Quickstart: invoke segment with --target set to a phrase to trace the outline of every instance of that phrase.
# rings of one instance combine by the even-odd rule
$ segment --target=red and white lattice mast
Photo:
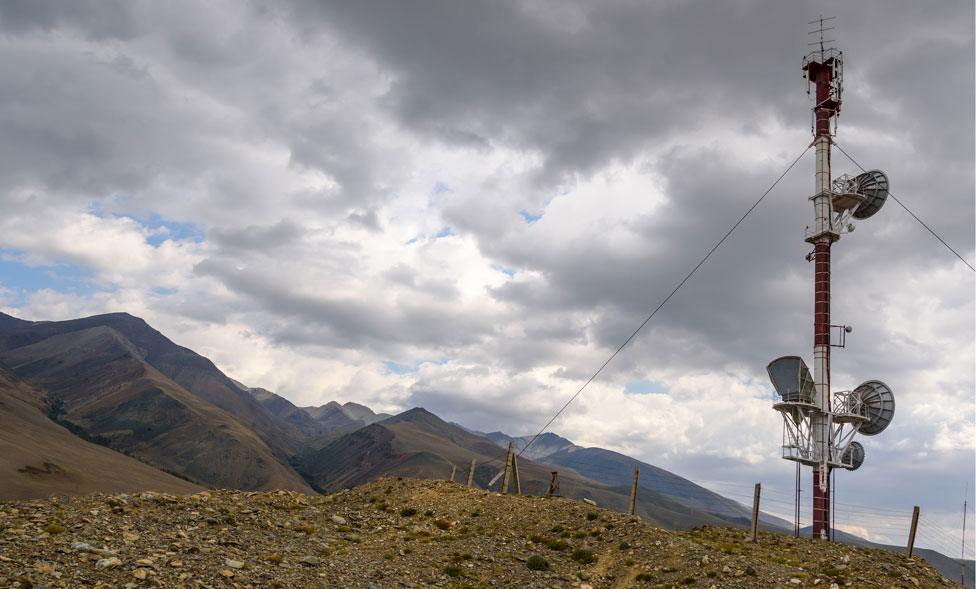
[[[824,49],[822,36],[819,50],[806,57],[803,66],[808,83],[814,87],[813,129],[816,163],[814,205],[814,224],[811,234],[805,239],[814,246],[813,257],[815,266],[814,289],[814,381],[815,403],[820,410],[811,416],[811,427],[819,463],[813,474],[813,537],[830,537],[830,468],[829,464],[830,418],[830,313],[831,245],[841,237],[833,225],[832,194],[830,163],[831,134],[841,107],[843,61],[841,53],[833,49]],[[820,19],[820,33],[825,30]]]
[[[819,49],[804,57],[803,68],[809,91],[813,88],[813,143],[816,155],[815,194],[810,197],[814,210],[814,224],[807,227],[806,239],[814,248],[806,259],[814,261],[814,364],[813,375],[799,356],[783,356],[769,364],[766,369],[781,399],[773,407],[783,415],[783,457],[813,468],[813,538],[831,539],[830,474],[835,467],[854,471],[863,463],[864,447],[853,439],[855,434],[875,435],[885,429],[892,419],[895,405],[892,392],[884,383],[874,380],[863,383],[852,391],[831,392],[830,365],[831,347],[844,347],[850,326],[830,324],[831,247],[844,234],[854,230],[853,219],[867,219],[881,209],[888,195],[888,178],[883,172],[872,170],[854,177],[846,176],[831,179],[831,144],[841,106],[843,75],[842,52],[826,47],[823,35],[827,18],[812,22],[820,26],[813,33],[820,33]]]

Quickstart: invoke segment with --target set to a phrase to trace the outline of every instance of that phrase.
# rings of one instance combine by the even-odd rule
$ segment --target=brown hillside
[[[132,356],[149,365],[197,397],[220,408],[257,433],[280,461],[285,463],[304,438],[301,432],[287,424],[277,423],[247,391],[238,386],[209,360],[187,348],[175,344],[140,318],[124,313],[111,313],[72,320],[27,322],[4,315],[7,320],[0,324],[0,351],[7,351],[39,343],[49,338],[85,331],[95,328],[112,329],[128,343]]]
[[[151,490],[175,493],[188,493],[201,489],[195,485],[110,449],[84,441],[46,417],[46,401],[44,393],[0,369],[0,497],[11,499],[41,498],[56,495],[70,495],[100,492],[130,492],[138,490]]]
[[[48,501],[0,503],[0,587],[339,587],[444,587],[579,588],[784,588],[791,587],[924,588],[952,586],[926,563],[886,552],[762,533],[758,544],[747,543],[744,529],[710,528],[677,533],[652,527],[643,520],[592,507],[570,499],[504,496],[445,482],[382,479],[362,487],[319,498],[289,493],[207,492],[188,497],[149,494],[81,497],[64,503]]]
[[[190,393],[143,361],[135,345],[113,328],[100,326],[59,334],[3,352],[0,359],[20,376],[48,392],[59,419],[78,427],[92,438],[156,466],[209,486],[249,489],[271,489],[282,488],[311,492],[301,477],[279,459],[259,435],[226,412]]]

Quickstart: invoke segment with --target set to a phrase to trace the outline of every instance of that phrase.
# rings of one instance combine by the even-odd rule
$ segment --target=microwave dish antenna
[[[863,445],[856,441],[851,441],[843,456],[842,462],[849,465],[847,468],[852,471],[856,470],[864,463],[865,453]]]
[[[853,211],[852,216],[856,219],[866,219],[874,215],[882,208],[889,194],[889,182],[886,174],[879,170],[870,170],[855,177],[853,183],[855,192],[864,196],[864,201]]]
[[[853,394],[858,397],[861,403],[863,413],[867,419],[857,430],[864,435],[876,435],[884,431],[892,421],[895,409],[895,400],[892,390],[883,382],[876,380],[870,380],[863,383],[853,390]]]

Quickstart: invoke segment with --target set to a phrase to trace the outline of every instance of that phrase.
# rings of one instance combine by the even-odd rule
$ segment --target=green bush
[[[532,555],[527,561],[527,567],[531,570],[539,571],[544,570],[549,570],[550,566],[547,560],[543,556],[539,555]]]
[[[444,572],[447,576],[454,577],[462,577],[462,570],[460,567],[453,565],[449,565],[444,568]]]
[[[400,515],[403,517],[411,517],[417,514],[417,510],[413,508],[408,507],[400,510]]]
[[[584,549],[578,549],[573,552],[571,556],[572,560],[582,564],[590,564],[594,562],[594,557],[592,551]]]
[[[558,551],[566,550],[569,545],[565,542],[561,540],[549,540],[544,543],[550,549]]]

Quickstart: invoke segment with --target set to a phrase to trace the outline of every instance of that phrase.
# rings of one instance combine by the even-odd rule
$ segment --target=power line
[[[520,457],[548,428],[579,396],[599,375],[614,358],[632,341],[643,328],[656,314],[682,287],[710,257],[731,235],[734,231],[752,212],[779,183],[810,149],[812,144],[806,147],[786,169],[759,198],[731,227],[725,234],[657,306],[633,332],[577,391],[541,428],[518,454]]]
[[[976,273],[976,268],[965,259],[953,248],[937,233],[932,229],[923,221],[910,209],[889,190],[888,195],[894,200],[920,224],[927,230],[968,267]],[[833,145],[837,147],[848,159],[864,172],[868,171],[860,164],[838,144],[832,140]]]

